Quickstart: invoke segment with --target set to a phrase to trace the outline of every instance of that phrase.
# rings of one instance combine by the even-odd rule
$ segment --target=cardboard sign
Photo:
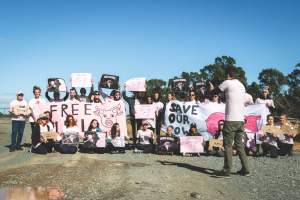
[[[65,81],[61,78],[49,78],[48,81],[48,91],[51,92],[65,92],[67,91],[67,87]]]
[[[139,104],[135,105],[135,119],[155,119],[155,107],[151,104]]]
[[[298,134],[298,128],[297,126],[293,126],[289,124],[285,125],[284,124],[281,128],[282,132],[286,134],[294,136]]]
[[[209,142],[209,150],[212,150],[214,148],[212,147],[223,148],[223,140],[213,139],[212,138]]]
[[[203,137],[201,136],[182,136],[184,137],[180,137],[180,152],[183,153],[200,153],[204,152],[203,143]]]
[[[49,141],[47,140],[52,140],[56,141],[58,138],[59,134],[56,132],[43,132],[42,134],[41,132],[41,137],[44,142]]]
[[[282,135],[285,133],[278,127],[266,125],[264,125],[261,127],[261,131],[265,134],[269,133],[275,135]]]
[[[32,111],[31,110],[29,107],[29,106],[22,107],[16,106],[18,107],[13,107],[12,110],[15,115],[24,115],[26,116],[30,115]]]
[[[100,85],[101,88],[114,89],[119,89],[119,76],[104,74],[103,74],[101,78]]]
[[[144,78],[134,78],[127,80],[125,83],[124,87],[126,91],[139,92],[145,92],[146,90],[146,79]]]
[[[92,85],[92,75],[89,73],[72,73],[71,76],[71,83],[72,87],[91,87]]]

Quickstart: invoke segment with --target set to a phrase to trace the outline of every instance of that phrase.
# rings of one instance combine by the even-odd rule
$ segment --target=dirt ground
[[[249,158],[252,171],[251,177],[244,177],[233,174],[230,179],[215,178],[211,176],[214,171],[222,168],[223,158],[201,156],[200,157],[167,156],[148,154],[135,154],[131,151],[127,151],[126,154],[85,154],[79,153],[72,155],[64,155],[57,153],[53,153],[46,155],[37,155],[29,153],[27,149],[9,153],[7,146],[10,142],[10,124],[1,124],[0,126],[0,188],[0,199],[98,199],[162,199],[171,200],[176,199],[180,200],[187,199],[226,199],[230,200],[253,199],[274,199],[274,192],[270,186],[280,186],[293,190],[293,194],[288,196],[284,193],[276,194],[280,200],[284,195],[286,199],[296,199],[299,195],[300,178],[298,174],[300,161],[300,157],[297,153],[293,158],[284,157],[276,160],[268,158]],[[291,168],[287,174],[292,177],[291,182],[286,184],[285,180],[281,183],[277,181],[278,175],[282,170],[276,169],[289,164]],[[26,125],[24,140],[25,144],[30,142],[30,126]],[[234,171],[239,169],[239,159],[234,157]],[[270,189],[264,189],[259,185],[269,185]],[[277,162],[277,168],[272,168]],[[270,168],[275,172],[270,174]],[[266,182],[261,183],[262,179]]]

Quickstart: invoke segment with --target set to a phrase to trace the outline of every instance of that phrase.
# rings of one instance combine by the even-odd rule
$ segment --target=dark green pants
[[[225,121],[223,133],[223,143],[225,152],[224,159],[224,171],[231,172],[232,166],[232,150],[233,140],[240,159],[241,160],[242,168],[244,171],[249,172],[249,169],[248,162],[244,147],[244,143],[242,142],[242,138],[244,134],[244,127],[243,129],[244,122],[240,121]]]

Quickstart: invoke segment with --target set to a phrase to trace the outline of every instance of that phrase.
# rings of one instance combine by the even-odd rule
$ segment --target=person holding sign
[[[30,113],[30,111],[27,102],[24,100],[24,96],[23,92],[19,91],[16,95],[16,100],[11,101],[10,104],[9,111],[12,116],[12,128],[11,139],[11,143],[9,151],[12,152],[16,150],[24,150],[21,146],[22,139],[24,131],[26,118],[27,118]]]
[[[198,132],[196,123],[191,123],[189,131],[187,135],[188,136],[200,136],[202,135]]]
[[[244,104],[245,96],[246,91],[244,85],[237,79],[236,68],[234,67],[228,67],[226,70],[226,80],[220,84],[217,90],[224,92],[226,97],[225,117],[225,121],[223,134],[224,150],[225,148],[224,163],[223,170],[219,171],[216,175],[218,177],[224,177],[229,178],[232,167],[232,146],[234,141],[235,146],[242,164],[242,168],[237,173],[243,176],[250,176],[250,171],[247,158],[244,147],[244,143],[242,142],[242,138],[244,134],[244,122],[245,108]],[[210,90],[214,90],[214,85],[210,84]]]
[[[65,84],[64,80],[59,78],[51,78],[49,79],[48,80],[48,85],[46,91],[45,96],[49,102],[62,102],[67,100],[69,93],[68,91],[67,93],[67,86]],[[65,94],[63,98],[60,98],[60,92],[64,92]],[[53,92],[53,97],[52,99],[49,95],[49,93]]]
[[[288,122],[286,114],[281,114],[279,120],[279,126],[284,133],[284,134],[279,136],[279,140],[278,144],[279,148],[279,155],[284,156],[286,155],[291,156],[293,155],[292,150],[293,152],[293,145],[294,143],[293,138],[294,138],[296,134],[294,130],[294,127]]]
[[[31,151],[33,153],[42,154],[46,154],[52,152],[53,146],[54,148],[55,140],[53,139],[49,140],[45,138],[42,137],[42,134],[51,131],[50,127],[48,124],[49,117],[45,114],[40,114],[38,119],[34,126],[31,138],[31,144],[32,142]]]
[[[215,155],[219,157],[224,157],[223,137],[223,133],[224,125],[225,121],[224,120],[220,120],[218,123],[218,129],[215,135],[214,136],[214,140],[213,138],[210,142],[209,140],[209,149],[208,153],[211,155]]]
[[[110,136],[107,137],[107,147],[109,152],[112,153],[116,152],[121,153],[125,153],[125,140],[124,136],[121,136],[121,132],[120,125],[118,123],[114,123],[111,129],[111,133]]]
[[[66,124],[63,128],[62,139],[61,144],[59,144],[56,148],[57,151],[63,154],[74,154],[77,152],[78,148],[77,148],[79,141],[79,134],[80,130],[78,126],[76,125],[76,121],[73,115],[67,115],[65,124]]]
[[[142,125],[142,127],[139,131],[138,129],[137,136],[138,144],[136,146],[136,150],[134,151],[140,150],[144,152],[142,153],[151,153],[153,148],[152,144],[153,146],[154,135],[152,130],[148,129],[149,124],[145,122]]]
[[[278,149],[277,139],[278,141],[277,133],[276,135],[273,131],[273,134],[270,130],[270,132],[265,132],[261,133],[263,134],[261,138],[259,139],[263,140],[261,146],[263,151],[263,155],[265,156],[269,154],[271,158],[275,158],[278,157]],[[272,115],[268,115],[267,118],[267,122],[266,126],[270,128],[277,129],[279,129],[274,126],[274,118]]]
[[[166,134],[165,136],[161,136],[159,139],[158,154],[162,154],[171,152],[172,154],[175,153],[179,153],[179,147],[180,149],[178,137],[174,137],[174,128],[172,126],[168,126],[167,129]]]
[[[85,153],[93,153],[95,152],[97,148],[96,144],[99,139],[98,134],[103,131],[100,129],[98,120],[94,119],[90,122],[90,124],[87,130],[83,139],[83,143],[84,144],[80,145],[80,152]]]

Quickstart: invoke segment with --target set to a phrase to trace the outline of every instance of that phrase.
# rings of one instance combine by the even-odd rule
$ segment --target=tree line
[[[246,73],[243,69],[243,67],[237,66],[236,61],[233,57],[227,56],[223,56],[219,57],[215,57],[214,63],[205,66],[198,71],[192,72],[187,72],[183,71],[179,76],[172,77],[169,79],[183,78],[187,80],[187,82],[198,82],[202,80],[211,81],[214,85],[218,85],[224,80],[226,68],[231,67],[235,67],[237,70],[238,78],[245,86],[248,93],[251,94],[254,100],[259,97],[260,94],[263,87],[268,86],[270,94],[274,101],[276,108],[272,111],[274,115],[278,115],[282,113],[285,113],[291,117],[300,118],[300,63],[296,64],[291,72],[287,75],[285,75],[280,71],[273,67],[263,69],[258,75],[258,82],[253,81],[252,83],[248,84],[247,80]],[[159,79],[151,79],[147,81],[147,94],[151,94],[155,90],[160,90],[163,96],[166,96],[167,90],[168,90],[166,81]]]

